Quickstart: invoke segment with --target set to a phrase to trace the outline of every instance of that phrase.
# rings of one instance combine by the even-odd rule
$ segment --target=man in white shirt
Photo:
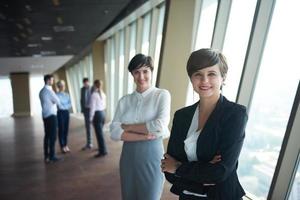
[[[53,76],[49,74],[48,74],[44,76],[44,78],[45,86],[40,90],[39,97],[41,102],[42,110],[42,114],[44,125],[45,134],[44,139],[44,158],[46,163],[59,161],[60,159],[55,156],[55,145],[57,130],[57,115],[56,117],[57,110],[57,106],[61,106],[58,98],[54,92],[52,88],[52,87],[54,80]]]

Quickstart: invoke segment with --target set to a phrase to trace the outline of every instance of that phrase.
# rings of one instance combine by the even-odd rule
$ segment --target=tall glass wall
[[[120,29],[116,29],[115,32],[105,39],[105,65],[107,81],[107,99],[109,116],[113,116],[114,110],[118,100],[124,95],[134,91],[135,87],[132,76],[127,70],[127,66],[132,57],[138,53],[142,53],[151,56],[154,61],[154,68],[152,84],[155,85],[158,68],[158,63],[159,59],[162,36],[163,25],[165,10],[165,5],[162,3],[150,9],[145,13],[131,21]]]

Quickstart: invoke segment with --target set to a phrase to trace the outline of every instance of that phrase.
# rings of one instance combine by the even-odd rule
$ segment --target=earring
[[[222,93],[223,86],[225,86],[225,83],[223,82],[220,87],[221,93]]]

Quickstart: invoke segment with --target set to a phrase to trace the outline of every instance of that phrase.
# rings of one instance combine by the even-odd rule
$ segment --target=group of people
[[[71,107],[71,102],[69,94],[65,90],[65,83],[62,79],[56,83],[58,91],[55,93],[52,87],[54,80],[53,75],[49,74],[44,76],[44,86],[39,93],[42,109],[42,115],[45,133],[44,140],[44,159],[46,163],[51,163],[63,160],[55,155],[55,146],[57,131],[58,130],[59,143],[62,153],[66,153],[70,152],[70,148],[68,146],[68,138],[70,115],[69,111]],[[84,85],[81,89],[81,101],[82,113],[84,114],[87,137],[87,144],[81,150],[91,149],[92,147],[90,124],[93,123],[98,144],[99,151],[94,157],[100,157],[106,155],[107,153],[103,135],[103,127],[105,120],[105,115],[104,111],[106,106],[106,97],[101,88],[102,82],[95,79],[94,86],[90,89],[88,78],[84,78],[83,81]]]
[[[42,115],[44,126],[45,133],[44,140],[44,158],[46,163],[59,161],[61,159],[55,156],[55,144],[57,132],[58,127],[58,133],[60,146],[63,153],[71,152],[67,144],[69,121],[69,109],[71,108],[71,104],[69,95],[65,91],[64,93],[65,87],[65,82],[61,81],[57,82],[57,86],[59,91],[56,93],[53,91],[52,86],[54,82],[53,76],[47,73],[44,77],[45,86],[41,90],[39,94],[40,99],[42,108]]]
[[[106,155],[107,151],[105,142],[103,134],[103,128],[105,121],[106,98],[106,96],[102,89],[103,85],[102,81],[96,80],[94,82],[93,87],[90,87],[88,78],[83,78],[83,86],[81,89],[81,97],[80,101],[81,105],[81,112],[83,113],[84,117],[86,132],[86,145],[81,149],[83,150],[92,149],[93,146],[92,141],[91,127],[91,123],[93,124],[98,145],[98,153],[94,157],[101,157]]]
[[[122,200],[157,200],[161,198],[165,177],[172,185],[171,192],[179,196],[180,200],[206,200],[210,199],[221,200],[240,200],[245,194],[237,175],[238,158],[242,147],[245,135],[245,128],[247,121],[247,112],[245,106],[229,101],[222,95],[222,91],[228,70],[226,59],[222,53],[213,49],[201,49],[193,52],[188,59],[186,69],[194,90],[199,96],[199,101],[192,105],[180,109],[175,112],[172,125],[171,134],[168,128],[170,117],[171,95],[167,90],[157,88],[151,85],[153,66],[151,57],[140,54],[134,56],[127,67],[132,76],[137,87],[133,93],[123,96],[119,101],[110,127],[111,139],[118,141],[123,141],[123,145],[120,160],[120,171]],[[92,148],[89,123],[93,120],[99,148],[98,156],[107,155],[102,129],[105,119],[105,95],[101,89],[101,82],[95,80],[94,89],[90,90],[86,78],[81,93],[82,105],[87,133],[87,143],[84,149]],[[43,112],[45,128],[51,124],[55,124],[54,116]],[[163,139],[170,136],[166,152],[164,154]],[[52,102],[60,106],[59,99],[54,97],[54,93],[51,93]],[[50,158],[53,153],[50,147]],[[49,158],[47,153],[44,158]]]

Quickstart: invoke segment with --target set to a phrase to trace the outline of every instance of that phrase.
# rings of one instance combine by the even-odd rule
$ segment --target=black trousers
[[[206,197],[198,197],[193,195],[189,195],[182,193],[181,193],[179,197],[179,200],[208,200],[208,198]]]
[[[181,193],[179,197],[179,200],[208,200],[208,197],[198,197],[193,195],[189,195]],[[241,200],[243,200],[243,198],[238,199]]]
[[[68,110],[58,110],[57,112],[58,128],[58,132],[60,147],[62,148],[66,146],[67,144],[67,140],[69,128],[69,115],[70,115]]]
[[[83,115],[84,113],[84,119],[86,131],[86,135],[87,141],[86,146],[91,146],[92,144],[91,128],[90,119],[90,109],[88,108],[84,108]]]
[[[105,121],[105,112],[103,111],[96,111],[93,119],[93,123],[95,131],[97,141],[98,145],[98,150],[100,154],[106,154],[107,152],[106,146],[103,133],[103,128]]]
[[[43,118],[45,135],[44,138],[44,155],[45,159],[49,158],[50,160],[54,158],[55,156],[55,145],[56,137],[57,123],[57,119],[56,115],[52,115],[46,118]]]

